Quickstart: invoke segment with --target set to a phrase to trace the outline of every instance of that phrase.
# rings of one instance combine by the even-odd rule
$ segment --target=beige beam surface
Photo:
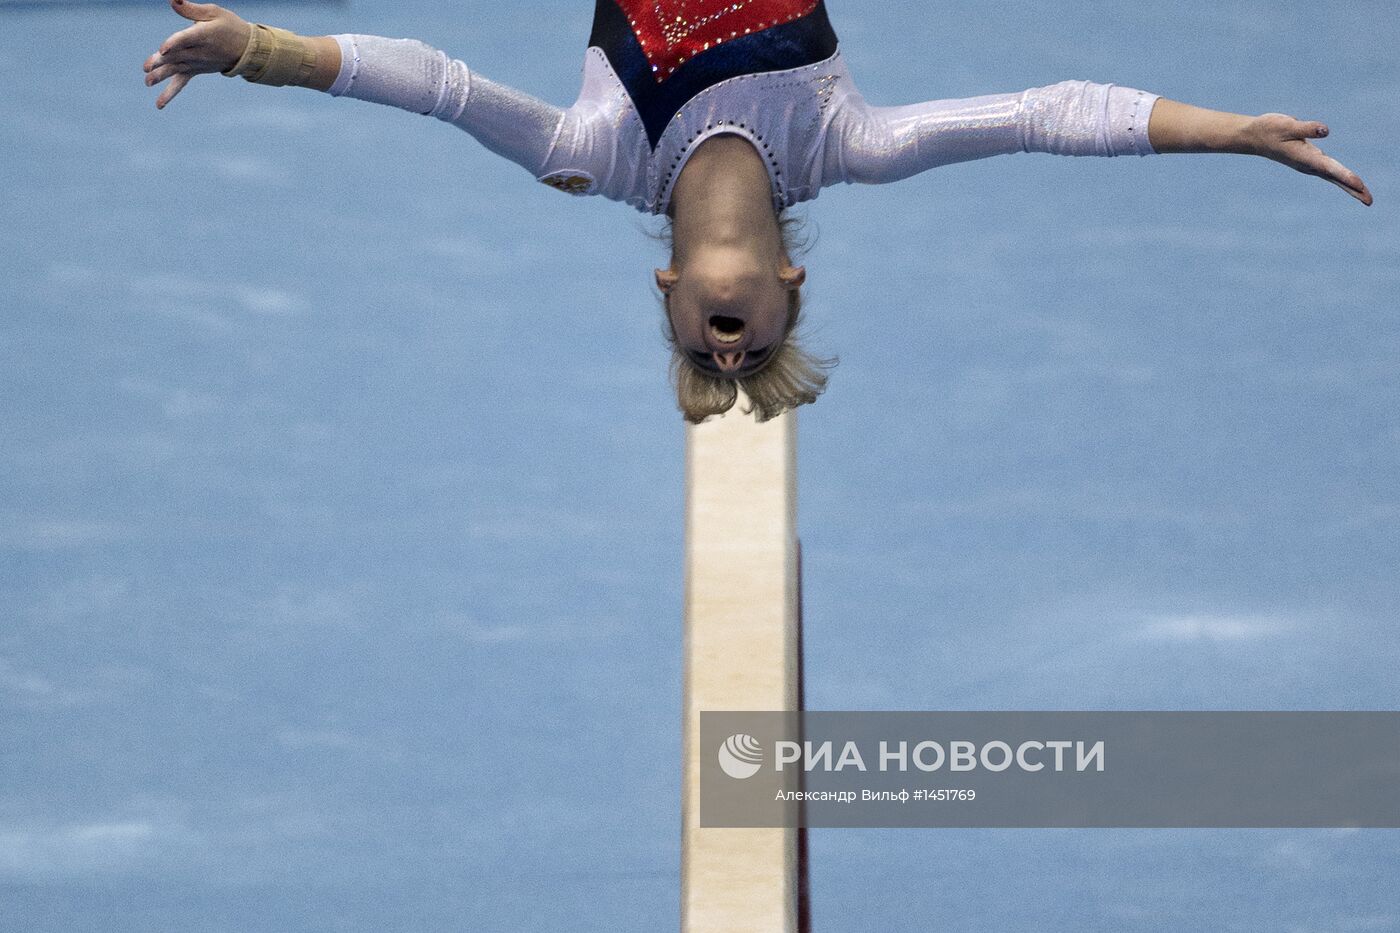
[[[796,530],[796,417],[790,413],[761,425],[740,411],[741,404],[725,417],[687,428],[684,737],[681,928],[684,933],[793,933],[798,929],[798,830],[699,828],[699,756],[718,752],[698,747],[701,711],[798,709],[800,672],[798,553]]]

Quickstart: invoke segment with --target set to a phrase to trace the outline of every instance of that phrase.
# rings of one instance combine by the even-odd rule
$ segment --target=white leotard
[[[600,49],[589,48],[585,60],[581,93],[571,108],[559,108],[475,74],[464,64],[416,40],[340,34],[342,69],[330,92],[433,116],[466,130],[490,150],[526,168],[536,179],[576,195],[600,195],[651,213],[665,213],[676,178],[697,146],[712,135],[730,133],[747,137],[764,158],[772,183],[776,210],[815,198],[823,187],[839,182],[880,184],[900,180],[936,166],[1022,151],[1084,156],[1149,155],[1148,120],[1157,95],[1120,86],[1073,80],[1020,92],[890,107],[870,106],[855,88],[840,52],[812,66],[734,77],[698,93],[675,114],[653,150],[633,102]]]

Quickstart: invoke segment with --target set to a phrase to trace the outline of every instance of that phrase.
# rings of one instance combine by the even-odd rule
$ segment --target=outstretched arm
[[[560,135],[565,111],[471,72],[466,65],[416,40],[356,35],[294,37],[314,51],[315,67],[291,78],[290,83],[433,116],[462,128],[491,150],[540,176]],[[171,81],[157,100],[157,107],[164,108],[197,74],[228,72],[243,59],[254,27],[229,10],[210,3],[170,0],[173,9],[194,24],[168,38],[144,64],[147,86]]]
[[[1260,155],[1333,182],[1366,205],[1372,198],[1359,177],[1320,151],[1309,140],[1327,135],[1325,126],[1277,114],[1249,117],[1196,108],[1131,88],[1080,81],[1069,81],[1021,92],[893,107],[872,107],[854,90],[847,96],[834,123],[828,147],[840,180],[870,183],[893,182],[940,165],[1023,151],[1083,156],[1148,155],[1165,152],[1224,152]]]

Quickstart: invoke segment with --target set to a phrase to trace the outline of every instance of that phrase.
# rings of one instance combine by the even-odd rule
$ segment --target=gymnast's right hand
[[[252,26],[232,12],[213,3],[197,3],[190,0],[170,0],[171,7],[176,13],[193,22],[191,26],[173,34],[162,43],[158,51],[145,61],[146,84],[151,87],[170,78],[169,83],[157,99],[156,106],[163,109],[189,82],[194,75],[221,72],[229,69],[239,61],[248,43]]]

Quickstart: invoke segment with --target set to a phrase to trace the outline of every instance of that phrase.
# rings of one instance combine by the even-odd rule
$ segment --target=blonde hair
[[[735,406],[740,387],[751,404],[743,411],[753,414],[758,422],[764,422],[796,407],[814,402],[825,389],[828,381],[827,372],[837,364],[837,359],[817,357],[802,347],[795,331],[802,318],[802,299],[800,290],[789,291],[788,316],[784,338],[759,369],[737,378],[717,376],[696,366],[678,345],[670,319],[666,295],[662,296],[663,308],[667,310],[665,335],[672,349],[670,372],[679,408],[688,422],[699,423],[711,416],[725,413]],[[804,231],[803,221],[783,213],[778,218],[785,252],[790,256],[805,252],[811,244],[798,236]],[[670,244],[671,226],[669,220],[658,238]]]

